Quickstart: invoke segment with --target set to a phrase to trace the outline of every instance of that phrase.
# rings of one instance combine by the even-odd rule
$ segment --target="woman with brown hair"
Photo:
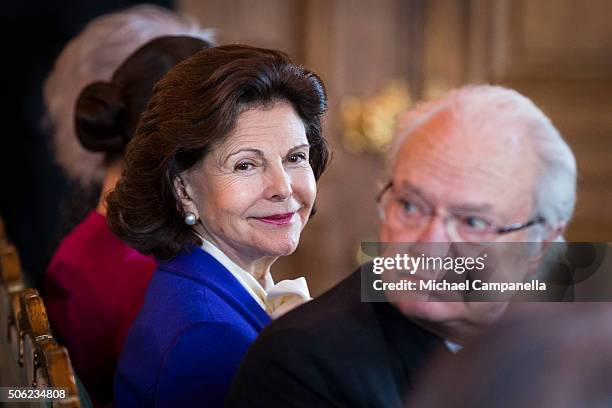
[[[42,292],[54,332],[68,349],[75,369],[97,406],[112,403],[114,373],[127,332],[143,301],[146,287],[156,265],[154,259],[143,255],[126,245],[108,229],[103,194],[113,188],[121,173],[124,149],[134,134],[137,122],[148,101],[155,83],[174,65],[211,44],[204,35],[174,13],[156,8],[145,7],[132,9],[102,17],[94,22],[65,49],[47,83],[49,117],[54,125],[58,156],[68,172],[85,184],[102,182],[96,193],[100,197],[97,207],[91,208],[67,234],[53,255],[43,279]],[[68,77],[81,84],[80,93],[74,94],[75,90]],[[115,35],[117,31],[131,35],[128,42]],[[114,52],[124,56],[122,62],[117,61]],[[140,38],[154,39],[139,44]],[[117,49],[112,48],[118,41],[123,45]],[[109,74],[111,63],[117,63]],[[64,89],[67,95],[60,95]]]
[[[326,110],[326,95],[320,79],[313,73],[294,64],[282,52],[237,45],[230,45],[203,50],[174,68],[158,83],[135,136],[128,149],[123,177],[108,198],[108,219],[112,230],[127,243],[142,252],[156,256],[158,265],[148,288],[144,306],[131,329],[122,354],[115,382],[117,406],[221,406],[232,377],[247,348],[270,319],[309,297],[303,278],[274,285],[269,270],[277,258],[291,254],[297,247],[301,232],[313,212],[317,181],[327,165],[329,153],[321,131],[321,118]]]

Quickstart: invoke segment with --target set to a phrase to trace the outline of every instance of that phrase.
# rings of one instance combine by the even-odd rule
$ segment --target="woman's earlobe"
[[[177,196],[180,201],[180,206],[179,211],[182,211],[184,219],[184,224],[191,226],[195,225],[199,219],[199,214],[194,202],[188,193],[186,184],[181,176],[177,176],[174,180],[174,184],[175,192]]]

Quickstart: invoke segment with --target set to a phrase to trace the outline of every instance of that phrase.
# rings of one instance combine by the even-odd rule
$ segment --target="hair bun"
[[[127,117],[126,107],[120,91],[116,85],[110,82],[96,82],[89,85],[80,93],[76,103],[75,112],[75,129],[79,140],[84,147],[90,151],[111,153],[116,152],[121,152],[129,140],[125,133]]]

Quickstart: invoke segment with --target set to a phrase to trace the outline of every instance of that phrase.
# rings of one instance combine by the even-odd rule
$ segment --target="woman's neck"
[[[106,196],[109,192],[113,190],[115,186],[121,177],[121,175],[123,168],[123,162],[119,160],[108,167],[103,183],[98,204],[96,208],[97,213],[101,215],[106,216],[107,210],[106,200]]]
[[[213,244],[221,251],[232,261],[251,275],[265,288],[266,278],[270,271],[271,265],[276,261],[278,257],[268,256],[260,257],[250,256],[247,254],[237,251],[222,241],[214,237],[202,228],[197,228],[197,233],[200,237],[205,239]]]

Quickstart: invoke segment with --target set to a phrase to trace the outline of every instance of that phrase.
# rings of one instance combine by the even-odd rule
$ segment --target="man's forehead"
[[[433,190],[441,195],[452,193],[459,199],[461,195],[486,199],[491,195],[503,194],[512,197],[532,187],[535,175],[535,158],[527,143],[521,143],[521,138],[509,130],[485,122],[475,126],[455,120],[448,111],[441,111],[409,136],[400,149],[395,163],[394,176],[395,181],[406,180],[428,190]]]
[[[405,141],[401,149],[409,148],[417,148],[425,151],[430,150],[434,153],[462,154],[467,156],[471,153],[478,155],[486,153],[490,156],[510,156],[525,152],[529,144],[523,128],[517,124],[511,125],[493,120],[488,120],[480,118],[476,123],[475,119],[457,118],[448,108],[438,112],[415,130],[411,136]]]

